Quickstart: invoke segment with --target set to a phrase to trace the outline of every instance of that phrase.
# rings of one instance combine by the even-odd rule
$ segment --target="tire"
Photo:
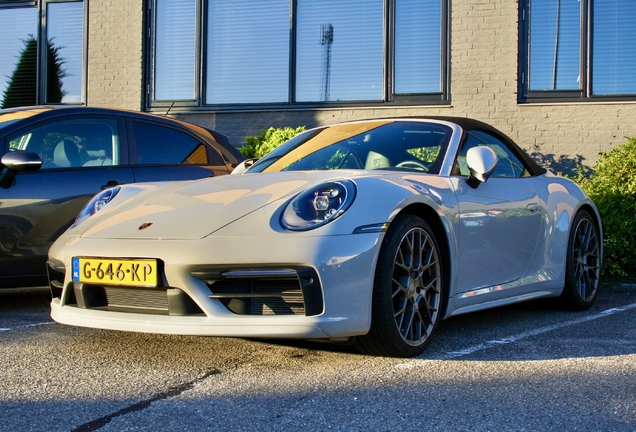
[[[568,240],[565,281],[564,289],[560,297],[561,305],[567,309],[580,311],[588,309],[594,302],[597,296],[600,279],[601,261],[600,251],[601,247],[601,240],[596,223],[587,210],[580,210],[574,218]]]
[[[394,357],[411,357],[421,354],[427,347],[436,329],[441,316],[443,293],[443,267],[440,250],[433,231],[423,219],[413,215],[398,215],[391,224],[382,244],[377,263],[373,289],[371,327],[367,335],[356,338],[354,343],[359,350],[366,354]]]

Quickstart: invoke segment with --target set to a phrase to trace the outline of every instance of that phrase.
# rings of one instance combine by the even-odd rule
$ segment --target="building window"
[[[300,102],[357,101],[383,100],[383,0],[352,0],[348,1],[310,0],[298,0],[296,14],[296,48],[295,101]]]
[[[196,20],[196,0],[161,0],[157,6],[156,17],[157,27],[154,52],[156,57],[155,62],[156,66],[154,79],[155,87],[155,99],[160,100],[178,100],[195,101],[196,39],[196,30],[193,24]]]
[[[634,99],[636,95],[636,70],[632,66],[636,60],[636,35],[631,29],[636,16],[636,3],[632,0],[525,0],[521,4],[520,14],[521,24],[520,94],[522,101],[614,99]]]
[[[67,1],[45,0],[38,2],[0,0],[0,90],[0,108],[43,104],[70,103],[82,103],[84,99],[85,78],[84,5],[83,1]]]
[[[443,63],[430,61],[440,56],[440,47],[444,45],[442,20],[438,19],[443,15],[442,2],[436,1],[401,0],[396,2],[395,21],[394,56],[394,93],[403,97],[412,94],[443,94]]]
[[[208,0],[207,5],[207,33],[204,50],[206,60],[205,69],[205,103],[214,105],[231,104],[277,103],[287,101],[289,83],[289,0],[269,0],[265,2],[256,2],[252,0]]]
[[[309,106],[402,103],[448,103],[448,0],[272,0],[265,2],[249,0],[153,0],[150,4],[150,61],[148,102],[151,107],[182,106],[223,108],[279,106]]]

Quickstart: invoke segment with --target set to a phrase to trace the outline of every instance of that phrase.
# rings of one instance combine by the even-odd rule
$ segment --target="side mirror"
[[[0,161],[4,166],[0,174],[0,187],[5,189],[9,188],[12,184],[16,174],[19,172],[30,172],[37,171],[42,165],[42,160],[39,155],[28,151],[14,151],[5,154],[0,160]]]
[[[258,158],[249,158],[251,159],[247,159],[236,166],[231,173],[232,174],[242,174],[246,172],[253,164],[259,160]]]
[[[480,146],[469,149],[466,155],[466,162],[470,170],[470,174],[467,181],[468,185],[473,188],[477,188],[479,184],[487,181],[497,167],[498,161],[497,155],[491,148],[484,146]]]

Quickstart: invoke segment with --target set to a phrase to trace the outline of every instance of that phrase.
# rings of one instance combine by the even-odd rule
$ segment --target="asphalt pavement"
[[[442,322],[432,343],[422,356],[412,359],[381,358],[359,355],[351,347],[311,342],[155,335],[77,328],[51,323],[46,289],[0,290],[0,431],[34,431],[277,430],[408,431],[412,430],[519,431],[636,431],[636,290],[631,286],[604,288],[594,306],[586,312],[564,312],[539,302],[523,304],[455,317]]]

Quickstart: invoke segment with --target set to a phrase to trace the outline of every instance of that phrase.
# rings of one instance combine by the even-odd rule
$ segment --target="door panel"
[[[14,182],[9,188],[0,190],[0,286],[27,286],[35,284],[48,284],[45,264],[50,246],[71,224],[86,202],[109,182],[128,183],[135,181],[132,170],[128,164],[128,151],[125,138],[121,133],[124,128],[122,120],[116,116],[80,115],[52,119],[28,126],[6,138],[6,151],[25,150],[37,153],[44,162],[39,171],[17,174]]]
[[[483,287],[490,287],[513,281],[521,277],[530,263],[538,242],[545,230],[545,209],[536,192],[536,178],[492,178],[475,189],[468,186],[464,180],[460,180],[457,194],[459,205],[459,257],[458,274],[454,275],[458,292],[464,292]]]
[[[30,274],[42,276],[46,273],[45,263],[48,250],[57,237],[71,225],[84,204],[110,181],[117,181],[121,183],[132,183],[134,179],[131,167],[83,167],[85,168],[47,169],[31,173],[22,173],[17,175],[14,183],[11,187],[0,192],[0,276],[0,286],[10,283],[13,278]],[[4,284],[1,279],[6,279]]]

